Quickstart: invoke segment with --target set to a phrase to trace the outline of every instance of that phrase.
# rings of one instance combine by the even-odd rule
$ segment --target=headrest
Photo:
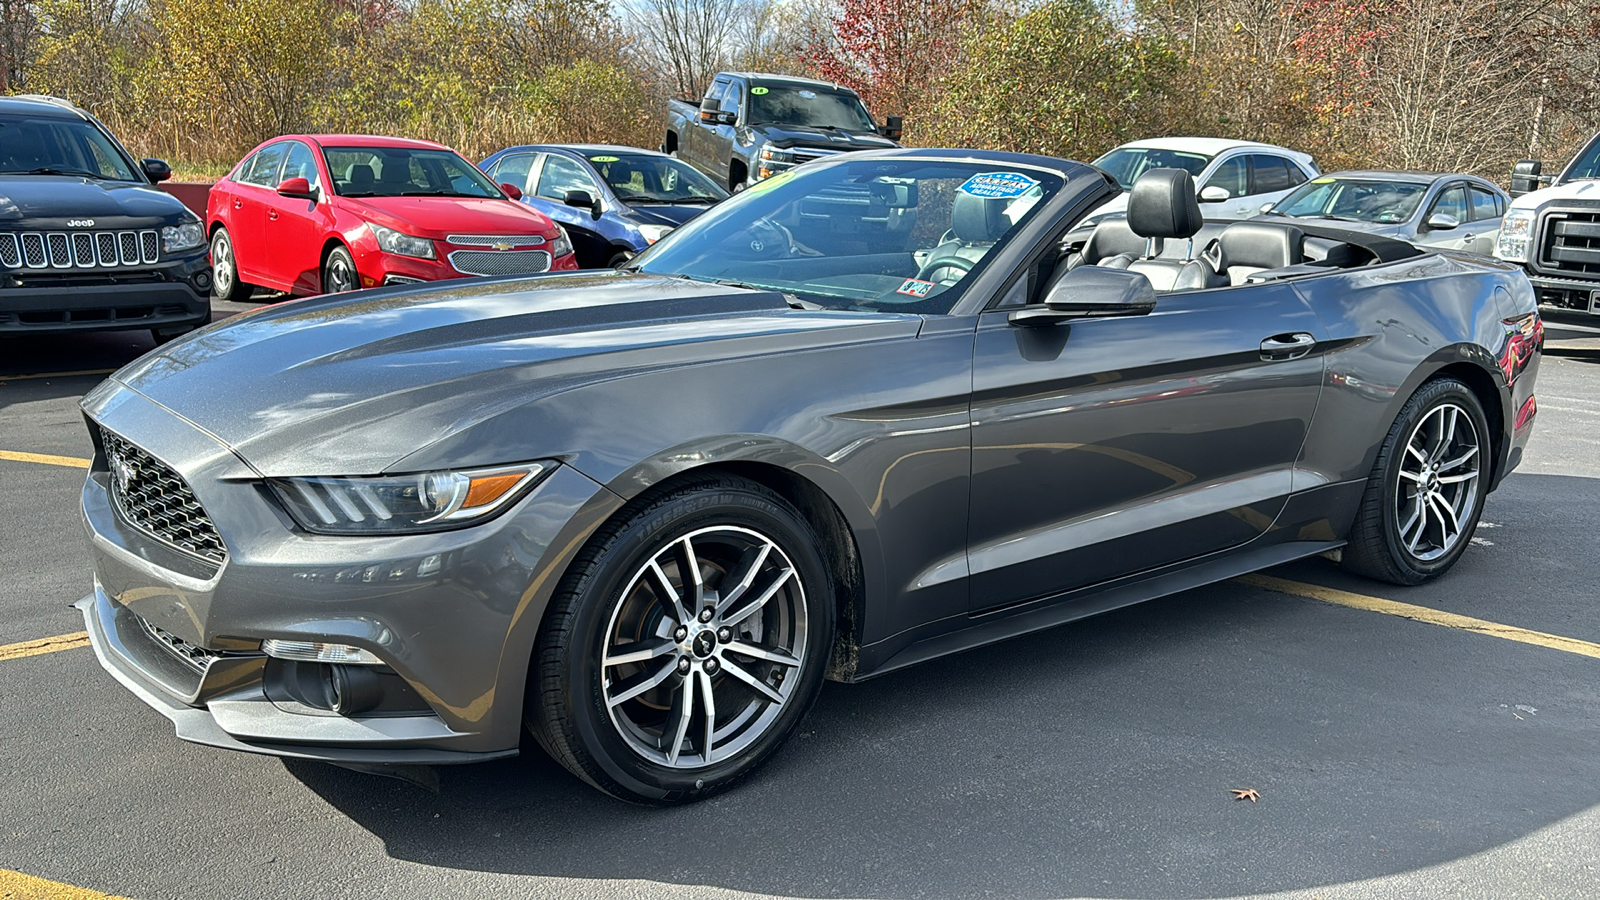
[[[958,239],[967,244],[987,244],[999,240],[1013,223],[1003,214],[1013,199],[1009,198],[985,198],[959,191],[953,202],[951,213],[951,227]]]
[[[346,181],[352,185],[367,186],[374,183],[374,172],[371,166],[366,164],[352,164],[348,169],[346,175]]]
[[[383,158],[379,174],[380,180],[386,184],[399,184],[410,181],[410,165],[409,160],[390,158]]]
[[[1192,176],[1187,170],[1172,168],[1158,168],[1146,171],[1134,184],[1129,200],[1127,213],[1129,225],[1136,234],[1148,238],[1191,238],[1204,225]]]
[[[614,184],[627,184],[636,170],[628,160],[618,159],[607,166],[607,180]]]
[[[1082,249],[1082,256],[1086,263],[1092,264],[1114,256],[1123,255],[1138,257],[1144,254],[1147,244],[1146,239],[1134,233],[1125,219],[1114,218],[1103,221],[1095,227]]]
[[[1218,235],[1217,244],[1221,268],[1240,267],[1259,267],[1269,269],[1299,264],[1304,261],[1303,249],[1304,233],[1299,227],[1283,223],[1269,222],[1238,222],[1228,226]]]

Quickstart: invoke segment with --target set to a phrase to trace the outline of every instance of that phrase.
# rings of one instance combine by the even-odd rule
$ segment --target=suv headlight
[[[417,258],[436,259],[434,243],[430,240],[409,235],[372,223],[367,223],[377,240],[379,247],[383,252]]]
[[[792,164],[795,159],[793,151],[789,149],[766,147],[761,150],[760,157],[761,161],[783,164]]]
[[[1534,211],[1524,210],[1509,210],[1503,218],[1494,253],[1495,257],[1503,260],[1521,263],[1528,262],[1529,248],[1536,217]]]
[[[638,229],[645,240],[648,244],[654,244],[668,233],[673,230],[673,226],[653,224],[643,224],[638,226]]]
[[[186,213],[186,219],[176,226],[164,226],[161,230],[162,246],[165,253],[173,253],[196,249],[207,244],[203,223],[191,213]]]
[[[557,235],[550,243],[548,248],[552,261],[571,254],[573,250],[570,238],[563,226],[556,224]]]
[[[522,496],[556,463],[542,461],[494,468],[369,477],[312,477],[269,479],[269,484],[296,522],[309,533],[337,535],[394,535],[449,530],[487,520]]]

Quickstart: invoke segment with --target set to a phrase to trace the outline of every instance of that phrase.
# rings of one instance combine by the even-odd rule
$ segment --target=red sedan
[[[485,275],[529,274],[578,268],[566,231],[542,214],[515,201],[521,194],[512,186],[498,186],[458,153],[432,142],[383,137],[344,135],[296,135],[277,138],[260,145],[210,190],[207,219],[215,289],[218,299],[245,299],[254,285],[295,294],[331,293],[359,288]]]

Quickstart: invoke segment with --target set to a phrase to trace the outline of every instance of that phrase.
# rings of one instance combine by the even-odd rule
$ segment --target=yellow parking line
[[[74,468],[89,468],[92,461],[88,459],[13,451],[0,450],[0,460],[5,460],[52,465]]]
[[[0,900],[120,900],[110,895],[88,889],[38,878],[7,869],[0,869]]]
[[[1600,659],[1600,645],[1567,637],[1525,629],[1420,606],[1262,575],[1247,575],[1236,579],[1241,582],[1273,591],[1305,597],[1339,605],[1396,616],[1430,624],[1470,631],[1504,639]]]
[[[88,646],[89,640],[86,632],[77,632],[69,634],[0,646],[0,661],[29,657]],[[4,900],[5,895],[0,893],[0,900]],[[0,880],[0,888],[5,885]]]
[[[0,382],[23,380],[55,378],[61,378],[96,375],[105,375],[113,373],[116,369],[100,369],[98,370],[80,370],[61,372],[32,374],[0,375]]]

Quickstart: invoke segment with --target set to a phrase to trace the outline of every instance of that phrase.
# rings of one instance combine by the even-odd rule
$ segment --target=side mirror
[[[903,118],[900,116],[887,116],[884,124],[880,129],[880,133],[891,140],[899,141],[903,133]]]
[[[521,189],[510,183],[501,183],[499,186],[506,195],[513,201],[520,201],[523,197],[523,193]]]
[[[282,181],[276,188],[276,194],[286,198],[294,199],[317,200],[317,194],[311,187],[307,179],[303,177],[293,177]]]
[[[1026,307],[1011,312],[1007,318],[1011,324],[1021,326],[1043,326],[1075,318],[1130,316],[1149,314],[1155,307],[1157,298],[1151,282],[1144,275],[1124,270],[1093,266],[1081,266],[1067,272],[1050,287],[1042,305]]]
[[[1516,197],[1539,189],[1541,184],[1548,184],[1552,179],[1542,175],[1542,161],[1534,160],[1521,160],[1514,164],[1510,180],[1510,196]]]
[[[1225,188],[1214,185],[1206,187],[1199,191],[1198,200],[1204,203],[1212,203],[1225,202],[1231,198],[1230,192]]]
[[[1425,224],[1427,229],[1431,231],[1435,230],[1444,231],[1452,230],[1460,226],[1460,222],[1457,217],[1444,213],[1434,213],[1428,217]]]
[[[1269,202],[1262,205],[1259,210],[1262,215],[1272,211],[1275,204],[1271,202]]]
[[[159,183],[171,179],[172,171],[168,163],[159,159],[147,158],[141,160],[141,167],[144,173],[151,181]]]
[[[597,219],[602,215],[602,208],[599,199],[592,197],[587,191],[577,190],[569,190],[564,194],[563,201],[564,205],[589,210],[592,218]]]
[[[720,101],[710,98],[702,100],[700,107],[700,120],[704,123],[715,123],[720,109]]]

